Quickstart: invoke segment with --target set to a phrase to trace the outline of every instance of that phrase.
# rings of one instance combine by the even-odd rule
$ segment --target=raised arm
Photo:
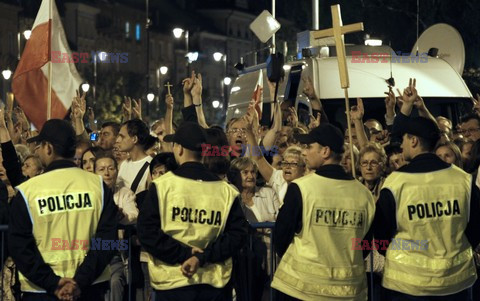
[[[251,149],[260,150],[253,130],[254,126],[253,126],[255,122],[258,122],[258,116],[255,110],[249,110],[243,118],[246,124],[246,134],[247,142]],[[260,151],[254,152],[254,151],[250,153],[252,153],[252,157],[256,162],[261,175],[268,182],[273,174],[274,170],[273,166],[268,162]]]
[[[368,139],[365,130],[363,122],[364,110],[363,101],[361,98],[357,98],[357,106],[353,106],[351,109],[351,119],[353,120],[356,133],[359,144],[360,149],[364,147],[368,142]]]
[[[202,103],[202,89],[203,91],[202,82],[202,77],[200,73],[195,77],[193,87],[191,91],[191,93],[193,100],[193,104],[194,104],[198,120],[198,122],[203,128],[207,128],[209,127],[206,121],[203,110]]]

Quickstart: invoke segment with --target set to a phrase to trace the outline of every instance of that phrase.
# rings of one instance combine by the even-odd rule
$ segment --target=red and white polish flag
[[[43,0],[34,23],[31,36],[27,42],[20,61],[15,71],[12,84],[12,88],[17,101],[29,119],[37,129],[41,129],[47,118],[47,95],[49,87],[48,80],[48,63],[51,59],[52,51],[71,54],[60,18],[54,0]],[[78,88],[82,80],[76,69],[74,63],[56,63],[52,64],[51,118],[63,119],[66,115]],[[52,6],[50,11],[50,1]]]

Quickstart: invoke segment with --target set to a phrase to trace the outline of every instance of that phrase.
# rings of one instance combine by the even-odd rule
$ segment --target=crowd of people
[[[173,119],[174,100],[171,94],[165,97],[166,116],[150,124],[143,121],[141,101],[124,97],[122,123],[105,120],[95,123],[92,111],[87,108],[85,94],[74,97],[68,121],[49,120],[40,131],[32,131],[28,119],[10,95],[4,109],[0,109],[0,139],[2,155],[0,170],[1,223],[10,225],[8,240],[9,257],[4,264],[3,275],[14,269],[9,282],[3,282],[3,297],[37,300],[32,292],[42,292],[56,300],[124,300],[129,292],[127,285],[134,287],[129,293],[138,300],[178,300],[229,300],[233,290],[237,300],[267,300],[271,257],[280,264],[273,281],[278,300],[320,300],[320,296],[383,300],[407,300],[405,296],[456,296],[468,300],[465,292],[476,280],[474,266],[468,266],[466,254],[460,272],[469,274],[461,281],[451,280],[458,274],[442,271],[448,280],[434,282],[449,289],[435,289],[425,284],[421,267],[411,267],[417,274],[415,281],[431,290],[422,290],[404,278],[410,271],[383,250],[351,251],[352,238],[390,240],[400,233],[402,239],[415,240],[411,231],[438,236],[443,232],[464,249],[473,248],[472,259],[479,257],[479,236],[472,228],[480,221],[477,189],[480,185],[480,96],[473,100],[473,109],[456,126],[445,116],[433,116],[416,90],[414,79],[397,96],[389,86],[385,100],[385,120],[366,119],[362,98],[351,109],[352,143],[350,147],[348,129],[342,132],[330,122],[309,78],[303,78],[304,94],[309,98],[312,108],[309,124],[301,124],[293,103],[288,101],[272,105],[273,119],[270,124],[261,124],[261,112],[258,107],[262,93],[257,93],[243,117],[229,119],[224,130],[220,125],[208,125],[202,109],[202,76],[193,72],[191,76],[183,80],[183,99],[182,120],[177,127]],[[91,186],[95,211],[78,211],[82,221],[67,225],[76,229],[88,224],[96,225],[79,231],[79,237],[71,238],[65,231],[42,220],[43,211],[28,203],[30,199],[41,202],[34,189],[50,185],[54,181],[79,190],[86,185]],[[442,230],[442,223],[435,224],[439,229],[425,230],[426,226],[406,224],[403,216],[397,214],[401,203],[412,216],[421,216],[420,205],[412,207],[399,201],[405,194],[430,199],[429,191],[418,195],[405,187],[416,181],[433,182],[438,171],[437,188],[446,197],[457,197],[463,222],[457,217],[457,226]],[[59,267],[50,268],[45,262],[54,258],[49,240],[57,237],[64,239],[129,239],[131,250],[116,250],[78,253],[88,259],[88,266],[76,257],[70,263],[83,268],[74,277],[58,276]],[[332,226],[323,215],[345,201],[344,207],[363,216],[353,232],[329,233]],[[318,255],[330,252],[336,253],[342,240],[355,270],[328,276],[328,268],[336,272],[333,262],[343,262],[344,257]],[[277,222],[275,230],[247,228],[247,223]],[[180,288],[193,284],[206,295],[200,297]],[[84,169],[82,173],[70,172],[61,177],[52,175],[59,170],[71,170],[70,166]],[[202,156],[207,147],[213,150],[228,149],[226,154]],[[457,256],[455,246],[447,245],[445,260]],[[337,275],[348,287],[348,291],[335,290]],[[432,249],[445,242],[439,238],[427,237]],[[173,223],[176,219],[195,224],[184,229]],[[270,231],[274,231],[276,254],[271,254]],[[268,92],[274,96],[275,84],[269,83]],[[428,173],[433,175],[419,180],[414,176]],[[90,175],[99,175],[104,182],[94,184],[96,177]],[[473,293],[477,301],[480,295],[474,285]],[[219,292],[202,286],[225,288]],[[415,108],[419,117],[409,117]],[[255,149],[275,150],[266,154]],[[47,204],[47,215],[55,211]],[[309,282],[324,283],[315,288]],[[403,253],[395,255],[413,260]],[[334,219],[341,213],[331,213]],[[247,245],[247,231],[251,238]]]

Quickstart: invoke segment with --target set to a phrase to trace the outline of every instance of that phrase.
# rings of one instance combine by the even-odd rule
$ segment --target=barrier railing
[[[270,229],[269,233],[270,243],[270,256],[269,260],[270,262],[269,266],[270,288],[269,287],[270,295],[270,299],[268,300],[274,300],[274,292],[271,286],[271,284],[273,280],[273,276],[276,269],[276,261],[275,259],[276,257],[274,245],[274,239],[273,230],[275,226],[275,222],[264,222],[260,223],[256,223],[250,224],[250,227],[254,229],[254,230],[263,229]],[[249,240],[250,238],[250,246],[252,246],[253,235],[250,235]]]

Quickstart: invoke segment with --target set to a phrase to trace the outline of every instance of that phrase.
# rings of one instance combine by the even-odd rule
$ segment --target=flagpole
[[[48,50],[48,54],[49,58],[48,63],[48,80],[47,101],[47,120],[51,119],[51,102],[52,82],[52,72],[51,51],[51,45],[52,33],[53,29],[52,28],[53,24],[52,15],[52,1],[55,1],[53,0],[49,0],[49,33]]]

